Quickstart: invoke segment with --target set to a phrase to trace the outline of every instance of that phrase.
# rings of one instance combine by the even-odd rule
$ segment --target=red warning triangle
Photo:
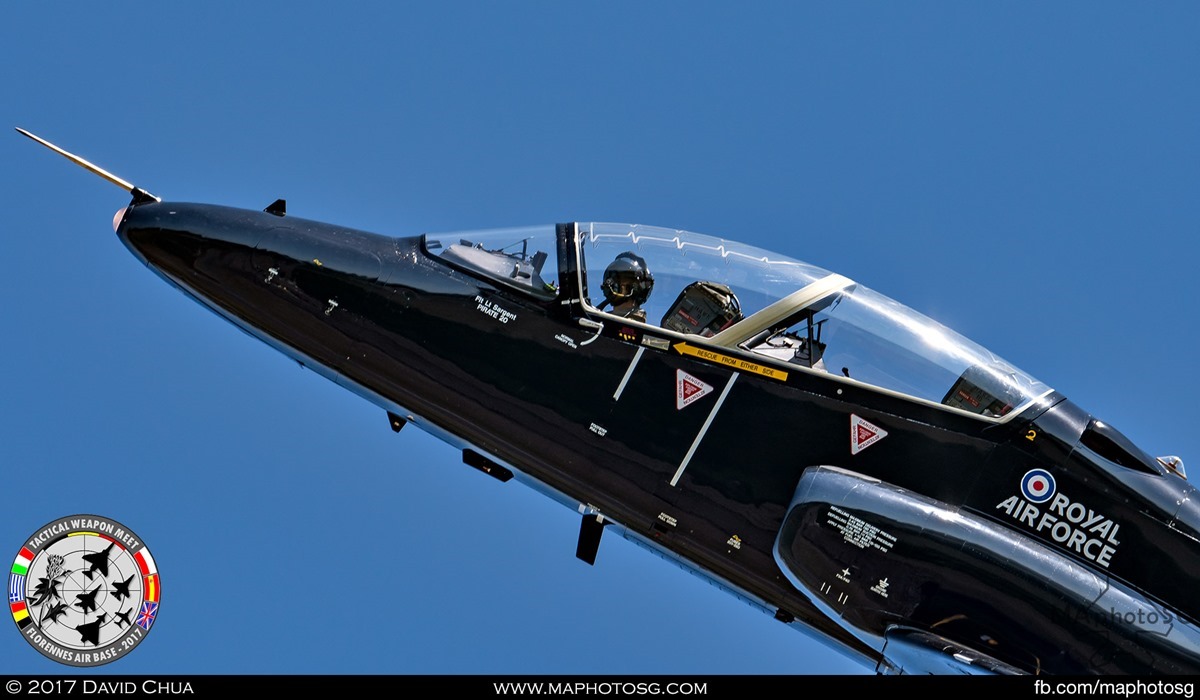
[[[699,379],[681,370],[677,370],[677,388],[676,392],[677,404],[677,410],[687,406],[713,391],[713,387]]]
[[[888,435],[887,431],[851,413],[851,442],[850,447],[852,455],[856,455],[863,450],[881,440]]]

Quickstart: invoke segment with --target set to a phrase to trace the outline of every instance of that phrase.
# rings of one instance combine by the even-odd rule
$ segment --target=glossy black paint
[[[1009,667],[1071,673],[1195,673],[1200,649],[1200,629],[1174,622],[1170,607],[1152,606],[1135,590],[1078,563],[1000,523],[860,475],[821,466],[805,471],[778,539],[777,556],[798,586],[830,599],[827,607],[859,628],[885,631],[896,625],[936,631],[942,637],[965,643]]]
[[[869,663],[880,663],[889,626],[927,630],[940,612],[963,609],[983,619],[956,637],[946,628],[938,633],[970,648],[1003,648],[995,657],[1025,672],[1200,671],[1194,650],[1142,639],[1126,630],[1049,612],[1085,609],[1086,586],[1057,599],[1045,590],[1051,576],[1014,550],[1049,552],[1056,565],[1106,583],[1194,628],[1200,610],[1194,585],[1200,570],[1195,489],[1164,471],[1130,469],[1081,443],[1093,418],[1055,393],[1000,424],[789,365],[786,382],[680,353],[672,347],[682,336],[589,311],[582,299],[588,281],[578,279],[572,224],[558,226],[559,296],[541,300],[442,262],[424,249],[421,237],[393,238],[287,216],[206,205],[134,201],[119,228],[120,237],[152,270],[237,326],[394,414],[469,445],[469,464],[494,474],[514,470],[620,524],[630,536],[660,547],[782,618],[812,627]],[[797,587],[775,559],[775,544],[786,519],[808,513],[793,500],[802,477],[818,466],[834,466],[912,494],[949,512],[961,512],[993,534],[981,539],[921,538],[891,510],[860,506],[864,518],[883,517],[915,544],[892,561],[915,581],[945,576],[959,582],[954,605],[918,595],[909,607],[831,616],[831,601],[803,575]],[[1099,529],[1108,520],[1107,544],[1055,539],[1066,525],[1038,527],[1012,500],[1030,469],[1048,469],[1067,502],[1060,509]],[[972,586],[972,576],[990,576],[1036,620],[1016,619]],[[858,555],[825,531],[806,566],[848,565]],[[887,429],[886,441],[852,455],[848,438],[852,416]],[[695,405],[679,410],[674,394],[679,370],[718,389]],[[720,392],[725,401],[703,430]],[[772,362],[741,352],[761,366]]]

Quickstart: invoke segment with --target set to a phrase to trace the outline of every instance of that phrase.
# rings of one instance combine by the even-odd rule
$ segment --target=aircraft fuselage
[[[558,226],[557,292],[547,300],[524,294],[430,255],[421,236],[393,238],[286,216],[207,205],[149,202],[129,207],[118,231],[125,244],[157,273],[209,308],[305,365],[407,420],[441,435],[618,527],[630,538],[660,548],[776,616],[814,629],[870,664],[895,665],[906,649],[921,654],[946,640],[983,653],[1004,670],[1067,673],[1200,672],[1198,524],[1194,489],[1180,478],[1157,471],[1123,438],[1054,391],[1002,423],[898,395],[844,377],[774,361],[736,348],[719,348],[665,329],[594,313],[581,290],[574,226]]]

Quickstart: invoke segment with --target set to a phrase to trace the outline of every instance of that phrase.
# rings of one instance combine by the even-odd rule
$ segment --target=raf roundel
[[[1022,479],[1021,484],[1022,493],[1027,500],[1033,503],[1042,503],[1048,500],[1054,495],[1056,488],[1054,477],[1046,470],[1038,468],[1028,471]]]

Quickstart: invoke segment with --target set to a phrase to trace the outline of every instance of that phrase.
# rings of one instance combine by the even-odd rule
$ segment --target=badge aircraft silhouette
[[[91,565],[83,572],[89,581],[93,578],[95,572],[99,572],[102,577],[108,576],[108,569],[109,557],[114,543],[110,543],[105,549],[98,552],[82,555],[83,560]]]
[[[128,578],[123,581],[114,580],[112,583],[113,587],[112,592],[114,597],[118,600],[130,597],[130,585],[134,578],[132,573]]]
[[[166,281],[242,329],[385,410],[395,431],[411,422],[462,449],[463,462],[497,479],[522,481],[581,513],[577,557],[592,564],[605,529],[667,555],[787,624],[816,635],[881,673],[1200,673],[1200,506],[1179,457],[1155,458],[1057,392],[953,331],[843,276],[778,254],[712,237],[642,225],[575,223],[468,233],[391,237],[288,216],[282,199],[259,211],[162,200],[22,130],[22,132],[133,194],[112,223],[131,252]]]
[[[118,628],[126,627],[130,625],[129,615],[132,611],[132,608],[123,611],[115,613],[114,620],[118,626]]]
[[[98,585],[90,591],[85,591],[75,596],[77,602],[74,604],[84,613],[97,610],[96,598],[98,593],[102,588],[102,585]]]

